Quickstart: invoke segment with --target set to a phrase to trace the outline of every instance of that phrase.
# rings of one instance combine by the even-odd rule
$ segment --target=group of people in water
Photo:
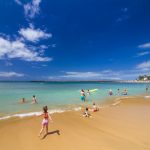
[[[85,109],[83,115],[85,117],[90,117],[91,116],[89,112],[90,111],[94,112],[99,111],[99,109],[100,107],[95,104],[97,103],[93,102],[93,104],[92,108],[85,107]],[[81,99],[84,103],[86,101],[86,97],[90,95],[91,93],[89,89],[88,89],[86,93],[83,89],[82,89],[80,93],[81,95]],[[127,95],[128,94],[128,90],[126,88],[121,92],[119,88],[118,87],[116,95],[118,96],[123,95]],[[110,96],[114,95],[113,91],[112,90],[111,88],[108,92],[109,97]]]
[[[43,112],[42,117],[43,115],[42,126],[39,134],[39,138],[44,131],[44,129],[46,133],[45,135],[49,134],[48,133],[48,129],[49,119],[52,123],[53,122],[52,118],[48,112],[48,107],[46,106],[43,107]],[[91,108],[85,107],[83,114],[84,117],[89,117],[91,116],[90,111],[92,112],[96,112],[99,111],[100,107],[95,104],[97,103],[93,102],[93,106]],[[81,100],[85,102],[85,97],[90,95],[90,93],[91,95],[90,90],[87,90],[86,94],[85,92],[82,88],[81,93]],[[127,95],[128,93],[127,89],[125,89],[121,92],[119,88],[117,90],[117,94],[115,94],[119,96],[122,95]],[[32,102],[32,104],[37,103],[37,101],[35,95],[33,95]],[[112,96],[113,95],[114,95],[113,91],[110,89],[108,93],[108,95]],[[21,102],[24,103],[25,103],[25,99],[23,98]],[[146,89],[146,93],[149,89],[149,88],[147,85]]]
[[[32,100],[31,104],[37,104],[37,102],[38,104],[37,99],[35,95],[32,96]],[[21,105],[22,104],[29,102],[24,98],[23,97],[20,101]]]
[[[86,92],[82,89],[80,93],[81,93],[81,100],[85,102],[86,98],[87,95],[88,97],[91,93],[89,89],[86,91],[88,92]],[[126,88],[121,92],[119,88],[118,87],[116,95],[118,96],[123,95],[128,95],[128,90]],[[110,96],[114,95],[113,91],[111,90],[113,89],[109,89],[108,94]]]
[[[117,94],[116,95],[118,96],[123,95],[127,95],[128,94],[128,90],[126,88],[121,92],[119,88],[117,90]],[[110,96],[114,95],[113,91],[112,90],[111,88],[108,93]]]

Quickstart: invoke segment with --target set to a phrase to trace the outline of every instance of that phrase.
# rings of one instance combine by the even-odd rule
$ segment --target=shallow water
[[[77,107],[82,103],[80,99],[80,90],[83,89],[87,92],[87,89],[99,89],[95,92],[91,92],[91,95],[86,97],[87,102],[95,101],[99,101],[100,102],[109,97],[108,92],[110,88],[112,89],[115,96],[116,96],[118,87],[119,88],[121,93],[125,87],[126,88],[128,89],[128,95],[137,95],[144,94],[145,92],[145,87],[149,84],[141,83],[129,83],[107,82],[0,82],[0,116],[6,116],[8,115],[24,113],[37,111],[41,111],[42,106],[47,105],[51,111],[57,111],[66,110]],[[38,102],[38,104],[31,104],[32,96],[32,95],[36,95]],[[26,99],[28,103],[24,104],[20,104],[19,101],[22,97]]]

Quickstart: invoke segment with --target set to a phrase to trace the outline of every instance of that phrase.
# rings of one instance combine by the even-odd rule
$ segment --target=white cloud
[[[24,5],[24,12],[26,17],[31,18],[31,19],[35,17],[35,15],[39,14],[40,10],[40,6],[41,0],[32,0],[32,1]]]
[[[146,43],[144,44],[137,46],[140,48],[150,48],[150,43]]]
[[[9,58],[18,58],[22,60],[29,61],[36,61],[36,62],[40,61],[42,62],[47,61],[51,61],[52,59],[53,58],[45,57],[40,56],[40,53],[36,51],[31,49],[32,47],[27,46],[26,44],[19,40],[12,41],[7,39],[5,39],[2,37],[0,37],[0,59]]]
[[[145,52],[141,52],[136,55],[136,57],[138,57],[150,54],[150,51],[143,51]]]
[[[143,69],[147,70],[150,69],[150,60],[148,61],[146,61],[139,64],[137,66],[138,69]]]
[[[61,76],[67,78],[88,78],[99,77],[102,75],[100,73],[92,72],[66,72],[66,75]]]
[[[21,77],[25,76],[25,75],[21,73],[11,72],[0,72],[0,77],[6,77],[4,78],[15,77]]]
[[[63,73],[62,75],[54,76],[48,76],[47,79],[52,80],[100,80],[104,79],[109,80],[119,80],[120,78],[120,73],[111,71],[112,70],[102,70],[104,71],[96,72],[89,72],[91,71],[87,72],[61,72]]]
[[[27,40],[32,42],[36,42],[40,40],[41,39],[45,39],[53,37],[52,36],[52,34],[51,33],[47,33],[39,29],[34,29],[34,28],[31,24],[30,27],[25,29],[26,28],[22,28],[19,30],[19,34],[25,38]]]
[[[29,2],[25,4],[22,2],[20,1],[22,0],[14,0],[18,5],[23,6],[24,10],[24,13],[27,18],[33,19],[36,15],[40,13],[40,4],[42,0],[32,0]]]
[[[87,72],[61,72],[61,74],[56,76],[51,76],[45,77],[46,79],[51,80],[74,80],[79,81],[79,80],[83,81],[88,80],[94,80],[92,81],[97,80],[124,80],[133,79],[133,80],[137,79],[139,75],[150,75],[150,69],[141,69],[135,68],[137,69],[125,70],[113,70],[107,69],[109,70],[104,70],[97,72],[89,72],[91,71]]]
[[[40,45],[40,48],[43,49],[47,49],[49,47],[46,45]]]

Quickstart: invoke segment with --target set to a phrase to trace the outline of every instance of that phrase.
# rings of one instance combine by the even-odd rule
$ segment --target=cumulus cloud
[[[140,48],[150,48],[150,43],[145,43],[138,46]]]
[[[19,34],[24,38],[29,41],[34,42],[36,42],[40,40],[41,39],[46,39],[52,37],[52,34],[50,33],[45,33],[47,32],[40,30],[42,29],[34,29],[34,28],[31,24],[29,28],[22,28],[19,30]]]
[[[39,14],[40,10],[40,6],[41,0],[32,0],[32,1],[24,5],[24,12],[26,17],[31,18],[31,19],[35,17],[35,15]]]
[[[25,75],[21,73],[11,72],[0,72],[0,77],[8,78],[11,77],[21,77],[25,76]]]
[[[25,4],[19,0],[14,0],[18,5],[23,6],[24,10],[24,13],[27,18],[33,19],[36,15],[40,13],[40,4],[42,0],[30,0],[32,1]]]
[[[36,51],[31,49],[32,47],[27,46],[26,44],[19,40],[16,40],[12,41],[8,39],[6,39],[2,37],[0,37],[0,59],[8,58],[12,59],[13,58],[18,58],[22,60],[29,61],[34,61],[38,62],[51,61],[52,59],[53,58],[46,57],[42,57],[39,52]]]
[[[137,66],[138,69],[143,69],[147,70],[150,69],[150,60],[148,61],[146,61],[139,64]]]

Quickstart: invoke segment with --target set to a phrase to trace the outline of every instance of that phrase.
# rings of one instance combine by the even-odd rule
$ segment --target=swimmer
[[[123,94],[123,95],[127,95],[127,89],[124,89]]]
[[[88,88],[87,95],[90,95],[90,90]]]
[[[49,134],[48,133],[48,129],[49,119],[52,123],[53,121],[49,113],[48,112],[48,108],[49,107],[45,106],[43,108],[43,112],[42,116],[43,114],[42,127],[40,131],[39,136],[40,137],[44,130],[45,128],[46,130],[46,134],[45,135]]]
[[[112,96],[113,94],[113,92],[110,88],[109,93],[109,95]]]
[[[148,92],[149,88],[149,86],[146,86],[146,90],[145,88],[146,92]]]
[[[23,97],[20,101],[20,103],[26,103],[25,97],[24,99]]]
[[[120,89],[118,87],[117,92],[118,97],[120,94]]]
[[[32,100],[32,104],[37,104],[37,100],[35,95],[33,95]]]

